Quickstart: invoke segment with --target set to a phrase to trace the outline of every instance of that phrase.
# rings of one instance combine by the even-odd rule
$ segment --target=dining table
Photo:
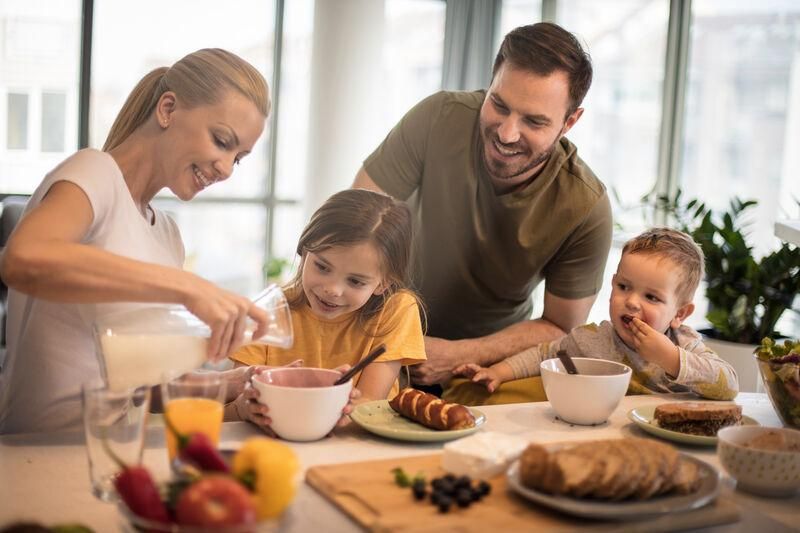
[[[31,521],[50,526],[57,524],[80,523],[97,532],[121,531],[123,522],[116,505],[97,500],[91,492],[84,438],[81,431],[58,433],[37,433],[0,436],[0,530],[12,523]],[[693,399],[691,395],[681,393],[625,396],[605,424],[594,426],[579,426],[561,421],[548,402],[523,403],[477,407],[487,417],[479,431],[490,431],[519,436],[536,443],[574,442],[610,438],[629,437],[656,438],[640,429],[629,417],[630,410],[666,402]],[[299,459],[303,473],[314,466],[428,455],[441,452],[444,442],[416,442],[379,437],[354,423],[335,429],[332,435],[315,442],[287,442]],[[705,462],[721,472],[720,493],[736,504],[740,518],[735,522],[701,529],[705,531],[767,531],[771,533],[800,530],[800,495],[781,498],[764,497],[737,490],[734,482],[722,469],[713,446],[695,446],[673,443],[679,450]],[[296,496],[278,529],[290,532],[360,532],[363,528],[300,477]],[[148,424],[143,461],[157,479],[167,479],[169,472],[163,426],[155,415]],[[740,393],[734,401],[743,407],[743,413],[763,426],[783,427],[768,397],[760,393]],[[250,436],[263,435],[254,425],[243,422],[225,422],[222,429],[220,448],[235,448]],[[619,522],[612,529],[624,530],[627,523]],[[492,524],[475,524],[476,528],[484,530]]]

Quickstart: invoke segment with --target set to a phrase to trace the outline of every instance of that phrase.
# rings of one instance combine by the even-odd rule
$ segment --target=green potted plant
[[[273,257],[266,262],[263,267],[263,273],[266,283],[275,283],[281,286],[285,280],[285,276],[287,269],[292,265],[288,260],[283,258]]]
[[[764,337],[778,338],[782,335],[776,330],[777,322],[787,309],[791,309],[796,297],[800,292],[800,247],[786,243],[760,258],[756,258],[747,240],[745,212],[758,203],[754,200],[743,201],[735,197],[723,213],[715,213],[698,199],[684,200],[679,190],[674,197],[665,196],[645,197],[646,203],[665,212],[675,223],[676,227],[691,235],[703,250],[706,258],[705,295],[708,301],[707,319],[712,327],[703,332],[712,348],[733,363],[740,375],[740,389],[754,390],[759,376],[751,353]],[[736,344],[740,345],[737,354],[726,357],[726,350],[737,349]],[[731,358],[738,358],[739,367]]]

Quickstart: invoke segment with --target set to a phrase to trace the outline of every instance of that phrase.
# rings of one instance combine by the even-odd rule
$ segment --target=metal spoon
[[[565,350],[558,350],[557,356],[562,363],[568,374],[580,374],[571,358]]]
[[[363,359],[356,363],[353,367],[334,382],[334,385],[339,385],[344,383],[351,379],[356,374],[373,361],[379,356],[383,354],[386,350],[385,344],[380,344]]]

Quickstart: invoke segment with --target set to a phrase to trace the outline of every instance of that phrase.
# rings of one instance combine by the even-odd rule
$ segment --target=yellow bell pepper
[[[300,467],[298,458],[290,447],[273,439],[262,437],[253,437],[245,441],[240,449],[234,456],[232,466],[234,475],[241,479],[252,479],[254,488],[258,518],[262,519],[278,517],[294,499],[297,488],[297,475]]]

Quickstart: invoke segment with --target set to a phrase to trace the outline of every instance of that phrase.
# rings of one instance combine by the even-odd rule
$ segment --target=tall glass
[[[287,349],[293,345],[293,330],[289,305],[281,288],[274,284],[273,283],[252,299],[253,303],[266,312],[268,319],[266,333],[258,338],[252,338],[254,325],[251,323],[248,328],[249,341],[262,343]]]
[[[150,398],[150,388],[144,387],[119,391],[113,391],[106,388],[83,385],[82,390],[83,417],[90,477],[93,495],[104,501],[112,501],[117,496],[112,481],[121,468],[110,455],[109,450],[125,464],[130,465],[141,463],[146,431],[146,422]]]
[[[223,417],[226,385],[224,377],[219,372],[208,372],[197,371],[183,374],[172,372],[165,373],[161,386],[162,401],[164,406],[165,428],[168,453],[170,462],[177,456],[177,440],[172,428],[183,435],[199,432],[205,434],[214,444],[218,445]]]

